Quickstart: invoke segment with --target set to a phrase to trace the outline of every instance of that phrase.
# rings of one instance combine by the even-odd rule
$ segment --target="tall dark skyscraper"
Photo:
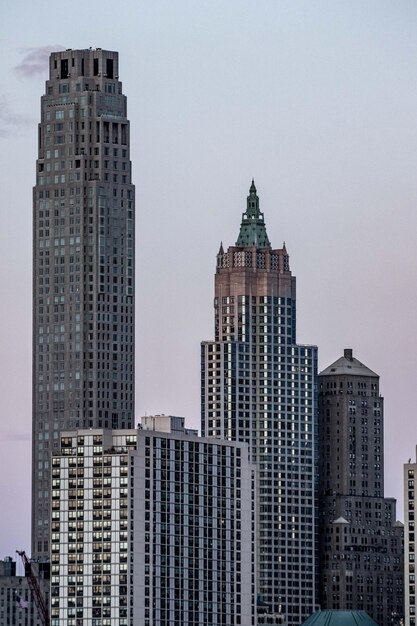
[[[51,485],[50,477],[51,453],[59,449],[59,431],[76,428],[131,428],[134,423],[134,311],[135,219],[134,188],[132,184],[126,97],[119,80],[118,53],[97,49],[85,49],[53,53],[50,58],[49,77],[42,97],[38,141],[37,177],[33,198],[33,473],[32,500],[32,557],[49,557],[50,509]]]
[[[317,416],[316,399],[317,347],[296,345],[296,298],[295,279],[291,273],[286,248],[272,249],[267,233],[256,190],[252,182],[237,242],[225,252],[221,246],[217,258],[214,307],[215,317],[215,341],[202,342],[202,433],[206,435],[247,442],[257,471],[257,558],[256,585],[258,596],[259,623],[279,623],[286,618],[288,626],[299,626],[315,609],[316,476]]]
[[[403,571],[403,525],[396,522],[396,499],[384,497],[384,405],[379,390],[379,376],[353,356],[352,350],[346,348],[344,355],[319,374],[319,439],[320,477],[319,500],[320,560],[320,604],[323,609],[365,610],[380,625],[401,624],[404,616]]]

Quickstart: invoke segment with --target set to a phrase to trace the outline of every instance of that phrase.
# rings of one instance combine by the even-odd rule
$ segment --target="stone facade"
[[[415,518],[417,507],[417,462],[412,462],[410,458],[408,463],[404,465],[404,580],[405,602],[405,626],[416,626],[416,592],[415,590],[416,566],[415,551],[416,553],[415,530]]]
[[[396,521],[396,500],[384,497],[384,454],[383,433],[384,429],[383,400],[379,392],[379,376],[353,357],[352,350],[346,349],[343,356],[319,374],[319,514],[320,548],[319,552],[320,574],[320,602],[322,609],[365,610],[379,625],[400,624],[403,614],[403,525]]]
[[[32,516],[32,556],[49,557],[50,479],[50,454],[59,447],[59,432],[66,429],[96,427],[127,428],[134,424],[134,309],[135,221],[134,188],[132,184],[126,99],[119,80],[118,53],[99,49],[52,52],[45,92],[41,99],[36,182],[33,195],[33,457]]]
[[[24,575],[16,575],[16,570],[23,569],[23,565],[19,564],[17,569],[16,563],[11,557],[7,557],[3,560],[0,560],[0,626],[43,626],[27,580]],[[47,606],[49,603],[49,581],[41,576],[38,576],[38,582]],[[39,572],[35,562],[31,565],[36,575]]]

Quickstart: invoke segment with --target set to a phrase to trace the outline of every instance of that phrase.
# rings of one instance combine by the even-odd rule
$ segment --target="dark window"
[[[114,77],[113,60],[114,59],[106,59],[106,71],[107,77],[112,79]]]
[[[99,59],[97,58],[96,57],[93,61],[93,70],[94,76],[97,76],[99,72]]]
[[[61,79],[69,78],[68,77],[68,59],[65,59],[61,60]]]

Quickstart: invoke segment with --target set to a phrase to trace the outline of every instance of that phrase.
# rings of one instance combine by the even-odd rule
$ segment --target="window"
[[[107,78],[114,78],[114,68],[113,59],[106,59],[106,70]]]
[[[61,79],[69,78],[68,77],[68,59],[62,59],[61,62]]]

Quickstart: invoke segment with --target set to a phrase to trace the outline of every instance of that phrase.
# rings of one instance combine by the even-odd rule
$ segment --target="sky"
[[[0,67],[0,189],[0,558],[22,548],[30,552],[31,414],[31,276],[32,204],[39,116],[50,50],[99,47],[120,52],[120,73],[131,123],[131,155],[137,194],[137,273],[136,416],[157,413],[183,415],[190,426],[199,427],[200,401],[200,340],[214,338],[213,289],[216,254],[222,240],[225,247],[235,243],[250,184],[254,176],[272,245],[279,248],[285,240],[293,273],[297,278],[297,342],[318,345],[320,371],[342,355],[344,348],[353,348],[354,355],[381,376],[380,389],[385,399],[385,495],[399,498],[397,518],[402,519],[402,466],[415,455],[417,440],[416,388],[417,368],[417,3],[412,0],[127,0],[74,0],[66,6],[44,1],[15,0],[0,5]]]

